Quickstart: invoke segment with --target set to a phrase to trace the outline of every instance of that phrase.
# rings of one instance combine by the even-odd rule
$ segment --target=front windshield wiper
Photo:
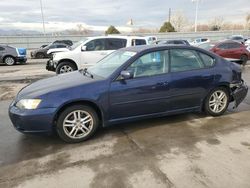
[[[93,74],[90,73],[87,69],[88,68],[84,68],[83,71],[83,75],[88,75],[92,78],[94,78]]]

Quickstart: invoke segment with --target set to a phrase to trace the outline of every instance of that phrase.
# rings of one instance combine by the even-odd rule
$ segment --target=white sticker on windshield
[[[133,56],[137,53],[135,52],[127,51],[123,54],[126,56],[132,57]]]

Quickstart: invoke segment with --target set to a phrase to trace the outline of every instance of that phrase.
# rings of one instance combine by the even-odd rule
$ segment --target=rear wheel
[[[70,62],[62,62],[61,64],[60,62],[56,68],[56,72],[57,74],[61,74],[71,72],[77,70],[76,66],[72,63]]]
[[[241,55],[240,60],[241,58],[242,64],[243,65],[245,65],[246,64],[248,60],[248,56],[246,55]]]
[[[205,104],[205,111],[210,115],[215,116],[219,116],[223,114],[227,109],[229,102],[229,95],[227,89],[223,87],[218,87],[210,92],[206,99]]]
[[[6,65],[11,66],[15,64],[16,63],[14,58],[12,56],[8,56],[4,58],[4,62]]]
[[[67,142],[71,143],[75,143],[83,141],[87,139],[93,135],[97,129],[99,124],[99,119],[96,112],[91,107],[83,105],[75,105],[65,109],[59,116],[57,123],[57,132],[61,139]]]

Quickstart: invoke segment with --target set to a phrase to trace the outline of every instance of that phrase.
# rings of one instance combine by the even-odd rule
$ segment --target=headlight
[[[16,107],[20,108],[21,109],[36,109],[40,103],[41,101],[41,99],[22,99],[16,103]]]

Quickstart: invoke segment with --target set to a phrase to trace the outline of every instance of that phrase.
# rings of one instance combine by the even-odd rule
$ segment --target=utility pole
[[[195,32],[197,32],[197,28],[198,16],[198,12],[199,0],[192,0],[192,2],[196,2],[196,6],[195,15]]]
[[[43,7],[42,0],[40,0],[41,16],[42,16],[43,27],[43,31],[44,37],[46,35],[45,28],[44,16],[43,11]]]
[[[169,8],[169,16],[168,21],[170,24],[171,18],[171,8]]]

